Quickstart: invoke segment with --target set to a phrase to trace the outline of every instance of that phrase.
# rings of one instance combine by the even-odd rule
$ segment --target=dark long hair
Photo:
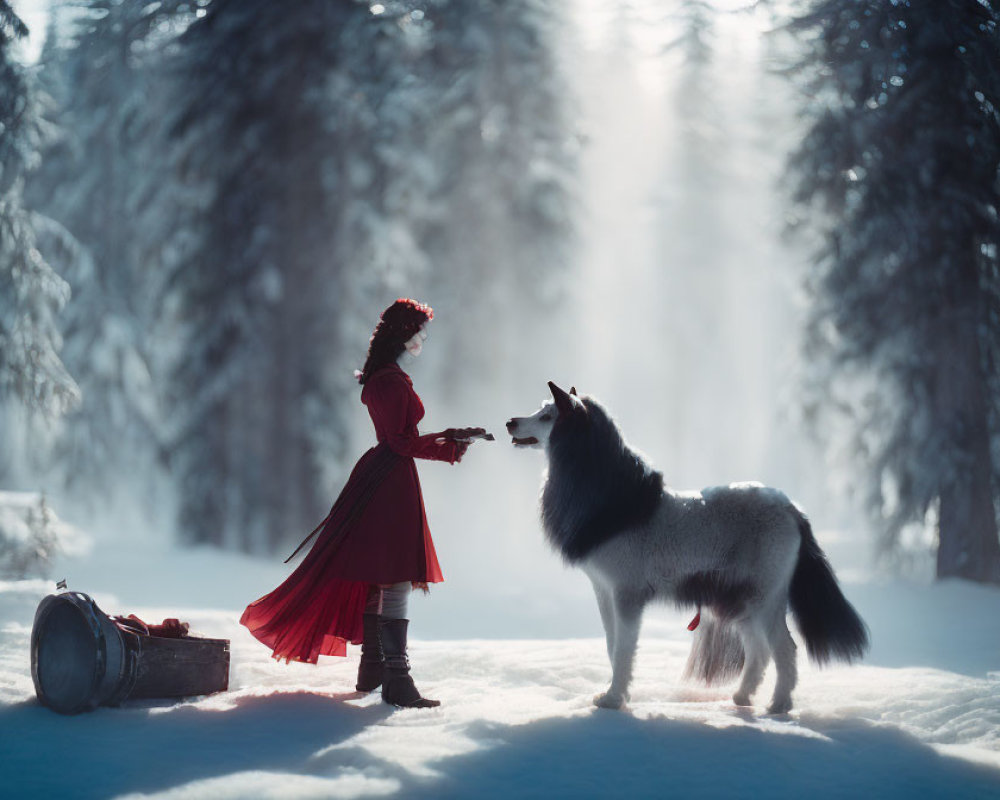
[[[433,319],[433,311],[429,306],[407,298],[399,298],[382,313],[369,342],[369,349],[363,370],[357,374],[359,383],[363,385],[376,370],[395,362],[404,351],[406,342],[416,334],[425,323]]]

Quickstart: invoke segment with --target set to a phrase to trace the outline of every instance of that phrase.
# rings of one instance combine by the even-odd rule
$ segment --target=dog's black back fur
[[[663,475],[651,468],[639,454],[629,448],[606,411],[590,397],[582,398],[582,406],[561,415],[554,425],[549,438],[549,471],[542,495],[542,521],[548,538],[570,564],[585,557],[591,550],[627,529],[641,524],[650,518],[661,502],[663,491]]]

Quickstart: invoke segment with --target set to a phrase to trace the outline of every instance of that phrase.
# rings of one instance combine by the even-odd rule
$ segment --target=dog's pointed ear
[[[548,385],[553,397],[558,411],[560,415],[572,412],[573,408],[573,403],[568,394],[553,382],[549,380]]]
[[[573,386],[570,391],[570,395],[574,396],[578,396],[577,390],[575,386]]]

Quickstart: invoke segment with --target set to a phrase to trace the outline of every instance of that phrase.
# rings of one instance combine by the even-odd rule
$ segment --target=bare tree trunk
[[[1000,583],[1000,545],[992,487],[992,468],[986,399],[987,395],[974,314],[966,314],[949,326],[941,341],[936,392],[938,423],[948,426],[951,443],[964,457],[960,462],[962,466],[943,487],[940,495],[939,538],[936,573],[938,578],[957,577],[982,582]]]

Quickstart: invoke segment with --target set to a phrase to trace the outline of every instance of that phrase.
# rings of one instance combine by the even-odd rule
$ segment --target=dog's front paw
[[[778,699],[778,698],[773,699],[771,704],[768,709],[767,713],[770,715],[786,715],[792,708],[792,702],[790,697]]]
[[[610,691],[596,695],[593,699],[594,705],[600,708],[619,710],[625,705],[626,699],[623,695],[617,694]]]
[[[749,694],[736,693],[732,698],[735,705],[740,706],[751,706],[752,704]]]

